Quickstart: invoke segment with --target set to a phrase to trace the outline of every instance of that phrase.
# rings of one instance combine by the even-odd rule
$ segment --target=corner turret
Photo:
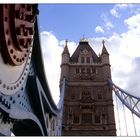
[[[64,76],[67,80],[69,69],[69,67],[70,55],[67,44],[68,43],[67,39],[65,42],[65,46],[62,54],[62,58],[61,69],[61,80],[63,80]]]
[[[105,46],[105,41],[103,40],[102,42],[103,46],[101,55],[101,59],[103,64],[109,64],[110,63],[109,60],[109,54]]]
[[[62,54],[62,64],[67,63],[69,63],[70,57],[70,55],[67,44],[68,43],[67,39],[65,42],[65,46]]]

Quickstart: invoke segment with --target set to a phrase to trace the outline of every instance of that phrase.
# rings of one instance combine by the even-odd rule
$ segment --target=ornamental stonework
[[[107,77],[111,77],[111,73],[109,61],[109,57],[108,53],[104,53],[99,56],[98,57],[94,51],[88,43],[86,39],[80,41],[78,47],[71,57],[68,50],[68,46],[65,46],[64,53],[63,51],[62,55],[61,74],[60,83],[64,76],[66,79],[66,87],[65,92],[64,105],[62,135],[67,136],[116,136],[116,130],[114,114],[113,107],[112,92],[108,86],[107,81]],[[60,86],[61,88],[61,83]]]

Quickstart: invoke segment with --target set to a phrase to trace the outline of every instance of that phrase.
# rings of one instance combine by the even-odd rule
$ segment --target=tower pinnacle
[[[65,41],[65,46],[64,50],[62,54],[69,54],[68,45],[67,47],[68,40]]]
[[[105,45],[105,40],[102,40],[102,43],[104,47]]]
[[[68,40],[66,38],[65,42],[65,46],[67,46]]]
[[[84,35],[83,36],[80,40],[80,42],[88,42],[88,38],[87,40]]]
[[[103,47],[102,50],[102,54],[109,54],[105,46],[105,40],[102,40]]]

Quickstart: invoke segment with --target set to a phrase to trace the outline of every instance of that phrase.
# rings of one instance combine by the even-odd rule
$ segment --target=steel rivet
[[[9,86],[7,86],[7,90],[9,90]]]
[[[10,97],[10,100],[12,100],[12,97]]]
[[[8,38],[8,45],[12,44],[11,43],[11,42]]]
[[[17,58],[16,61],[19,62],[19,58]]]
[[[16,55],[14,55],[13,58],[16,59]]]
[[[15,104],[15,100],[13,100],[13,104]]]
[[[5,18],[6,23],[8,18],[6,17],[5,17]]]
[[[10,31],[6,30],[6,34],[10,33],[8,32]]]
[[[22,61],[24,61],[24,57],[23,56]]]
[[[7,87],[5,86],[7,85],[3,84],[3,88]]]
[[[12,55],[14,51],[13,50],[12,48],[10,51],[10,52]]]

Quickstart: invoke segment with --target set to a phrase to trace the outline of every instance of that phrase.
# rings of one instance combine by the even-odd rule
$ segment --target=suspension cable
[[[137,133],[135,123],[133,111],[131,111],[133,123],[134,128],[135,136],[137,136]],[[131,98],[129,97],[131,107],[132,109],[132,104],[131,99],[132,101],[132,96]]]
[[[123,102],[122,101],[123,109],[124,117],[125,123],[126,135],[128,136],[127,124],[126,120],[126,116],[124,106]]]
[[[133,122],[134,128],[135,136],[137,136],[137,133],[135,123],[133,111],[132,113],[131,111],[132,115]]]
[[[118,105],[117,96],[115,95],[116,102],[117,114],[118,118],[118,122],[120,134],[121,137],[121,133],[120,120],[119,112]]]

